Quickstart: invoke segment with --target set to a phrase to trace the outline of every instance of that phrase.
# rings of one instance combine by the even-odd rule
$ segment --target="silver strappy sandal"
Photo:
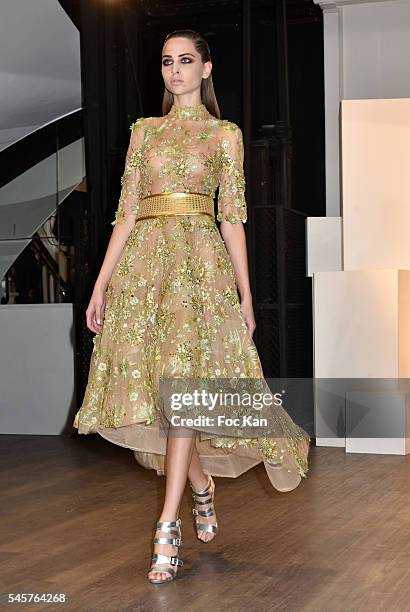
[[[183,562],[177,555],[171,556],[155,553],[153,553],[151,567],[148,573],[153,572],[157,574],[165,573],[169,576],[166,578],[157,579],[153,578],[147,578],[152,583],[158,583],[169,582],[175,579],[177,573],[174,567],[165,567],[161,564],[167,564],[171,566],[182,566]],[[179,518],[175,521],[159,521],[156,526],[158,530],[171,534],[172,538],[160,537],[154,538],[153,542],[159,544],[171,544],[177,547],[182,544],[180,525],[181,525],[181,519]],[[154,569],[156,565],[157,569]]]
[[[193,492],[192,496],[194,499],[195,505],[204,506],[206,505],[210,507],[204,509],[198,509],[194,507],[192,510],[193,516],[198,516],[207,517],[215,515],[213,503],[214,498],[215,484],[211,475],[208,473],[209,479],[208,485],[201,491],[195,491],[191,482],[190,485]],[[209,524],[198,522],[195,521],[197,534],[202,531],[214,533],[216,534],[218,530],[218,526],[217,523],[213,524]],[[212,541],[214,538],[210,540],[203,540],[198,537],[202,542],[206,543]]]

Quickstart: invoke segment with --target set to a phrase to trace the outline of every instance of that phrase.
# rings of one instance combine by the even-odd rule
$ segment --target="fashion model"
[[[180,504],[188,479],[192,489],[194,524],[198,539],[207,544],[216,537],[218,528],[214,504],[215,486],[212,476],[237,477],[262,461],[273,486],[280,491],[292,491],[307,475],[310,438],[279,405],[272,410],[273,436],[248,437],[208,435],[198,427],[170,425],[167,435],[161,435],[158,390],[161,378],[263,378],[262,368],[252,337],[255,325],[249,281],[245,233],[243,226],[247,219],[243,165],[243,140],[241,130],[235,123],[221,118],[213,87],[211,74],[212,64],[208,43],[193,30],[178,30],[167,35],[162,50],[162,75],[165,86],[162,117],[140,117],[132,124],[120,198],[107,251],[86,314],[88,328],[95,333],[88,382],[82,406],[75,416],[74,425],[81,434],[96,432],[111,442],[132,449],[139,464],[166,475],[165,501],[155,534],[153,556],[148,578],[153,583],[173,581],[183,563],[178,554],[181,538]],[[218,187],[217,217],[214,216],[214,196]]]

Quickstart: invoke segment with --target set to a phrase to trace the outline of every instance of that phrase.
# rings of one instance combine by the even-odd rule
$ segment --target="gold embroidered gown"
[[[159,434],[159,409],[156,400],[160,375],[170,377],[231,377],[262,378],[263,374],[258,354],[245,324],[236,287],[234,268],[214,219],[204,214],[137,219],[114,270],[106,292],[106,302],[102,332],[94,336],[88,382],[82,405],[75,417],[74,424],[80,434],[96,432],[111,442],[132,449],[138,462],[145,467],[155,469],[159,475],[165,473],[166,436]],[[131,126],[131,137],[126,157],[121,194],[113,225],[120,223],[130,214],[136,215],[142,198],[151,194],[182,192],[214,195],[219,185],[217,220],[234,223],[247,221],[243,167],[243,142],[241,130],[234,122],[215,118],[204,105],[179,108],[172,106],[168,114],[162,117],[139,118]],[[308,471],[309,435],[296,424],[282,407],[278,407],[275,430],[281,434],[274,438],[208,437],[199,431],[196,444],[204,471],[216,476],[236,477],[263,461],[271,483],[278,491],[289,491],[295,488]]]

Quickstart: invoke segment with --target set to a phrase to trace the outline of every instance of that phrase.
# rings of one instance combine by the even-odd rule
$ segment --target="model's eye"
[[[187,63],[191,63],[191,58],[187,57],[185,57],[181,59],[182,62]],[[184,60],[187,60],[187,62],[184,62]]]
[[[164,59],[162,63],[164,65],[170,65],[167,63],[172,61],[169,59]]]

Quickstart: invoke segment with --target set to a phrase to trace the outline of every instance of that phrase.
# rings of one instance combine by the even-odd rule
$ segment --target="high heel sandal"
[[[169,582],[175,579],[177,573],[174,567],[161,567],[162,564],[168,564],[171,566],[183,566],[183,561],[176,555],[170,556],[157,553],[154,553],[151,560],[151,567],[148,573],[154,573],[158,574],[165,573],[170,577],[158,579],[148,577],[148,580],[152,583],[158,583]],[[170,544],[177,547],[182,545],[181,532],[180,528],[181,520],[179,517],[176,521],[158,521],[156,526],[157,530],[163,531],[171,534],[172,538],[159,537],[153,539],[154,544]],[[154,569],[156,565],[159,569]]]
[[[192,496],[194,499],[195,505],[201,505],[199,506],[209,505],[209,508],[205,509],[198,509],[194,507],[192,510],[193,516],[198,516],[207,517],[215,515],[213,503],[214,500],[215,484],[210,474],[208,474],[209,478],[208,485],[201,491],[195,491],[191,482],[190,485],[193,492]],[[197,523],[195,518],[195,524],[198,536],[201,531],[214,533],[216,534],[218,530],[218,524]],[[198,537],[202,542],[207,543],[214,539],[208,540],[203,540]]]

